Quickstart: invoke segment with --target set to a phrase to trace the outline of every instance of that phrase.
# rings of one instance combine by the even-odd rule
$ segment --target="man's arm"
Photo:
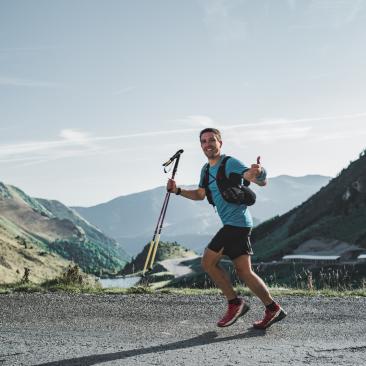
[[[200,188],[192,190],[188,190],[182,189],[176,186],[176,182],[174,180],[170,179],[169,178],[167,185],[167,191],[172,193],[177,194],[177,193],[183,197],[193,200],[203,200],[206,196],[205,190],[204,188]]]
[[[205,196],[206,198],[205,189],[203,188],[197,188],[199,189],[191,190],[185,190],[181,189],[180,191],[180,195],[183,197],[193,200],[204,200]],[[176,193],[175,191],[174,193]]]

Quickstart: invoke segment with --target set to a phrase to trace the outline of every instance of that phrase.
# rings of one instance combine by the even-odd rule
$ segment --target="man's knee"
[[[251,268],[252,267],[236,265],[235,268],[237,274],[239,278],[244,278],[249,276],[253,276],[254,274],[254,273]]]
[[[208,260],[209,259],[204,256],[203,255],[201,262],[201,266],[205,272],[208,272],[212,266],[213,265],[212,261]]]
[[[213,269],[218,266],[217,260],[216,259],[214,260],[205,256],[203,256],[201,261],[201,265],[203,269],[205,272],[209,272]]]

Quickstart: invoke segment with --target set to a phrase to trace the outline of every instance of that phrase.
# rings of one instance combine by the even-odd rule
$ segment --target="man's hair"
[[[214,128],[206,128],[202,130],[201,129],[199,137],[201,141],[201,138],[202,134],[209,132],[214,133],[217,138],[217,140],[221,142],[222,141],[221,136],[221,134],[219,130]]]

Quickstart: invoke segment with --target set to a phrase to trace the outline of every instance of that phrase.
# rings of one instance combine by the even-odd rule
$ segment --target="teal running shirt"
[[[247,206],[243,204],[240,205],[227,202],[223,199],[216,182],[216,176],[220,165],[225,155],[221,155],[219,161],[213,166],[209,168],[209,188],[212,194],[212,198],[217,210],[219,216],[224,226],[225,225],[230,225],[238,227],[253,227],[253,222],[252,217]],[[237,173],[242,175],[248,168],[243,163],[232,157],[227,160],[225,168],[225,173],[228,178],[231,173]],[[204,188],[203,183],[204,182],[205,170],[206,165],[204,165],[201,171],[199,186],[200,188]]]

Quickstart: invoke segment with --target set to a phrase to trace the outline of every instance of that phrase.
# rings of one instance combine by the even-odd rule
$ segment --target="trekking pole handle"
[[[175,175],[177,171],[178,166],[180,158],[180,154],[179,154],[176,159],[175,162],[173,170],[171,179],[175,180],[174,179]]]
[[[166,167],[167,166],[170,164],[181,155],[184,151],[185,150],[181,149],[177,151],[169,160],[162,164],[162,166]]]

